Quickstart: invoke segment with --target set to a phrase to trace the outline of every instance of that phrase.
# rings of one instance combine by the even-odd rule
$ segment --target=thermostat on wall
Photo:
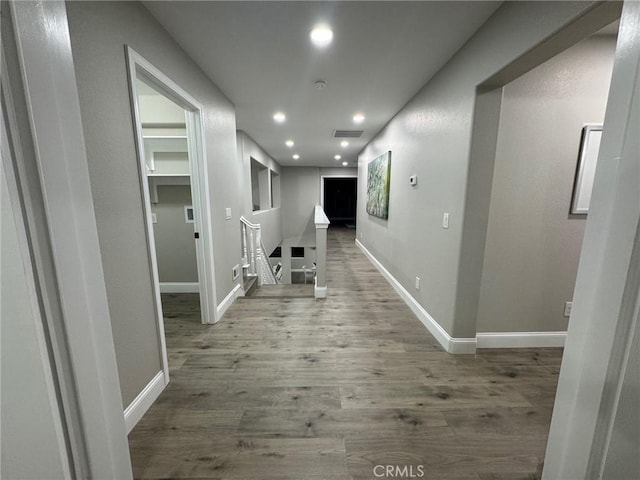
[[[418,182],[418,178],[417,175],[413,175],[409,177],[409,182],[411,186],[416,186]]]

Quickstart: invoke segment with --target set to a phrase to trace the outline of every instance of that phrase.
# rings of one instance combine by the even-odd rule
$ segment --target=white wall
[[[251,162],[252,158],[272,171],[280,174],[281,166],[275,161],[250,137],[242,131],[237,131],[237,145],[238,157],[241,164],[241,171],[238,180],[238,191],[242,194],[240,215],[245,216],[250,222],[260,224],[262,232],[262,239],[269,254],[282,242],[282,223],[281,208],[277,207],[271,208],[257,212],[253,212],[252,197],[252,185]],[[265,205],[268,198],[263,190],[269,190],[269,183],[263,180],[260,185],[261,195],[265,196]]]
[[[203,115],[212,209],[212,222],[217,302],[223,300],[236,284],[232,279],[232,267],[240,262],[238,210],[242,202],[237,188],[240,169],[236,157],[235,113],[233,105],[189,58],[141,4],[130,2],[68,2],[67,6],[70,30],[96,215],[123,400],[126,407],[162,368],[154,305],[151,271],[148,259],[143,217],[143,210],[128,85],[124,45],[130,46],[173,80],[205,107]],[[225,207],[230,207],[234,214],[231,220],[225,220]]]
[[[142,88],[144,93],[139,93],[138,97],[140,108],[140,118],[143,125],[158,123],[164,124],[185,125],[185,113],[183,108],[171,101],[163,95],[159,93],[148,92],[151,87],[146,86],[142,81],[138,80],[138,84],[144,85]]]
[[[479,302],[477,326],[478,332],[565,331],[569,319],[563,317],[564,302],[572,300],[585,224],[587,216],[569,215],[569,210],[583,124],[603,124],[614,58],[616,36],[594,36],[558,55],[504,87],[494,169],[493,184]]]
[[[158,202],[152,204],[152,210],[156,215],[157,223],[154,224],[154,233],[158,265],[159,282],[179,283],[183,282],[198,283],[198,276],[194,232],[194,223],[186,223],[184,206],[192,206],[191,189],[190,185],[157,185]]]
[[[359,156],[358,208],[357,229],[358,239],[411,294],[452,337],[474,338],[476,333],[475,316],[456,318],[457,292],[463,279],[459,278],[466,191],[468,177],[473,115],[476,97],[476,87],[497,73],[506,69],[512,71],[511,65],[522,56],[532,63],[550,57],[576,40],[565,36],[555,45],[541,43],[568,23],[577,19],[592,6],[585,2],[509,2],[502,5],[468,42],[390,122],[367,146]],[[392,151],[390,189],[389,220],[385,221],[370,216],[365,212],[366,194],[366,169],[368,162],[388,150]],[[408,185],[408,177],[414,174],[419,175],[419,184],[414,189]],[[442,229],[442,217],[445,212],[450,214],[449,229]],[[416,275],[421,278],[421,290],[413,289]],[[469,233],[483,238],[484,234],[481,228]],[[471,301],[465,295],[460,302]]]
[[[314,209],[319,202],[319,168],[313,167],[283,167],[281,179],[282,208],[283,216],[283,238],[288,239],[315,238]]]

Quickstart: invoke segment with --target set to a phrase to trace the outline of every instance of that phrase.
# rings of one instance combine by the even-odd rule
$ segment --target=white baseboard
[[[127,434],[131,431],[150,407],[167,385],[163,371],[159,371],[153,378],[124,411],[124,417]]]
[[[217,307],[217,321],[221,320],[220,319],[231,305],[232,305],[237,297],[244,295],[244,289],[237,283],[235,286]]]
[[[450,336],[418,302],[398,281],[364,246],[360,241],[356,239],[356,244],[372,263],[380,272],[428,330],[448,353],[457,354],[473,354],[476,350],[476,338],[455,338]]]
[[[327,287],[320,287],[314,286],[314,297],[317,298],[326,298],[327,296]]]
[[[160,293],[199,293],[199,282],[160,282]]]
[[[563,347],[566,339],[566,332],[492,332],[488,333],[477,333],[477,348],[526,348]]]
[[[448,353],[455,354],[476,354],[477,342],[475,338],[461,338],[451,337],[447,334],[449,340],[448,347],[443,346]]]

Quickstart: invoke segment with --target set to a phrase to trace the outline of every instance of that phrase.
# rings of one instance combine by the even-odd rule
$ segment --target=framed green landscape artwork
[[[367,178],[367,199],[366,210],[368,214],[383,219],[388,219],[390,183],[391,152],[389,151],[371,161],[368,165]]]

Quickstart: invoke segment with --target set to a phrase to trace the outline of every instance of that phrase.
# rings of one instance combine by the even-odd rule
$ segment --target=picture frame
[[[580,146],[570,209],[570,214],[575,215],[586,215],[588,214],[600,145],[602,133],[603,125],[585,125],[582,130]]]
[[[389,209],[390,180],[391,158],[391,150],[369,162],[367,172],[367,197],[366,210],[368,214],[385,220],[388,219]]]

